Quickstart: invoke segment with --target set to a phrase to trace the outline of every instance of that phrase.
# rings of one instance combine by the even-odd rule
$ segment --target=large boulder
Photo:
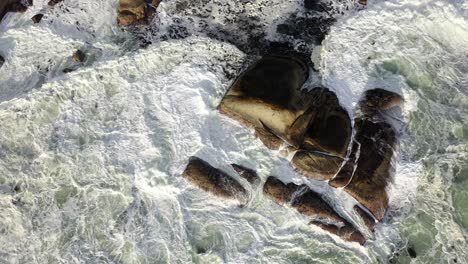
[[[25,12],[29,6],[33,5],[32,4],[32,0],[28,1],[14,0],[1,0],[0,3],[0,22],[1,22],[5,15],[9,12]]]
[[[243,203],[247,202],[248,195],[247,191],[234,179],[223,171],[213,167],[208,163],[197,157],[191,157],[187,166],[183,173],[183,177],[190,182],[203,190],[218,196],[226,198],[237,199]]]
[[[378,220],[382,220],[388,205],[388,196],[385,189],[392,178],[394,171],[393,159],[398,147],[398,139],[396,131],[387,118],[386,110],[400,105],[404,100],[397,94],[380,89],[374,89],[366,92],[360,104],[360,111],[355,120],[355,136],[352,151],[346,164],[337,176],[328,183],[335,187],[345,187],[345,190],[358,200],[361,204],[368,208]]]
[[[313,218],[312,223],[324,229],[349,241],[354,241],[363,244],[366,239],[361,233],[348,222],[335,212],[320,196],[305,185],[297,185],[293,183],[286,184],[274,177],[268,177],[263,189],[264,194],[272,198],[276,202],[283,205],[289,205],[294,208],[300,213]]]
[[[274,135],[277,138],[293,146],[299,147],[302,135],[305,131],[307,125],[308,117],[304,116],[311,103],[311,97],[306,95],[301,89],[308,76],[308,66],[301,61],[293,57],[277,56],[269,56],[263,58],[248,69],[239,77],[224,97],[218,108],[223,113],[251,127],[254,127],[259,134],[265,133]]]
[[[123,26],[138,25],[145,24],[149,22],[157,7],[160,1],[158,0],[147,1],[143,0],[119,0],[117,21],[119,25]]]

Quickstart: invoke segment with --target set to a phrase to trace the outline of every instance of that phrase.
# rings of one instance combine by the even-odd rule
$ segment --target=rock
[[[273,139],[280,139],[290,145],[299,146],[301,142],[300,138],[304,132],[306,127],[307,117],[301,117],[311,104],[310,99],[300,89],[308,77],[308,67],[302,62],[294,57],[276,56],[269,56],[263,58],[256,63],[242,74],[229,90],[221,102],[218,108],[221,112],[232,118],[237,120],[246,125],[255,128],[258,134],[274,135]]]
[[[240,176],[245,179],[250,183],[256,185],[257,185],[260,183],[260,179],[256,172],[255,171],[237,164],[231,164],[231,165],[233,168],[239,175]]]
[[[359,231],[349,224],[348,223],[343,226],[339,226],[331,224],[326,224],[318,222],[313,221],[310,223],[316,225],[325,230],[340,237],[345,240],[353,242],[357,242],[362,245],[366,242],[366,238]]]
[[[413,247],[409,246],[407,249],[408,255],[412,258],[416,258],[417,256],[417,254]]]
[[[69,73],[75,71],[75,69],[71,68],[65,68],[64,70],[63,68],[63,73]]]
[[[340,167],[344,160],[344,159],[339,157],[321,153],[319,152],[310,152],[301,150],[296,152],[291,162],[295,169],[300,173],[310,178],[318,180],[328,180],[334,177],[336,173],[340,170]]]
[[[312,151],[317,150],[323,152],[345,157],[352,133],[351,121],[347,112],[339,103],[337,96],[331,91],[326,88],[315,88],[308,93],[312,98],[313,103],[308,110],[312,115],[305,133],[301,149]]]
[[[84,52],[80,50],[77,50],[73,55],[73,60],[80,63],[83,62],[84,62],[86,56]]]
[[[358,3],[362,5],[367,5],[367,0],[358,0]]]
[[[50,0],[48,3],[48,5],[53,7],[54,6],[59,3],[63,2],[63,0]]]
[[[344,167],[344,172],[338,173],[336,177],[328,183],[335,187],[342,187],[362,204],[370,210],[377,220],[382,220],[388,205],[388,196],[385,190],[394,173],[393,158],[398,146],[397,134],[393,126],[387,122],[384,111],[392,107],[399,106],[403,100],[399,95],[380,89],[377,89],[366,92],[360,104],[360,113],[355,120],[355,137],[350,157]]]
[[[0,54],[0,69],[2,67],[5,61],[4,56],[3,58]]]
[[[264,194],[269,196],[276,202],[283,205],[288,204],[302,214],[315,218],[311,223],[316,225],[324,229],[349,241],[355,241],[363,244],[365,241],[365,237],[349,223],[335,212],[320,196],[305,185],[297,185],[293,183],[284,184],[282,181],[270,176],[265,183],[263,190]]]
[[[203,160],[196,157],[191,157],[187,166],[183,173],[183,177],[193,184],[199,187],[203,190],[218,196],[226,198],[238,199],[243,203],[247,202],[248,196],[247,191],[233,178],[219,169],[213,167]]]
[[[155,12],[155,8],[156,9],[160,2],[159,0],[148,1],[142,0],[119,0],[118,13],[117,20],[119,25],[124,26],[137,25],[144,24],[148,23],[151,18]]]
[[[15,0],[1,0],[0,3],[0,22],[8,12],[25,12],[29,6],[33,5],[32,4],[32,0],[27,1]]]
[[[353,209],[360,217],[363,221],[367,228],[372,232],[374,232],[376,222],[372,216],[371,216],[358,206],[357,205],[353,207]]]
[[[35,15],[31,18],[34,23],[39,23],[42,19],[44,15],[42,14],[37,14]]]

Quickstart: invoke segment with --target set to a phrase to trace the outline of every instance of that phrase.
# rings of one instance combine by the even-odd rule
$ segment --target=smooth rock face
[[[256,185],[260,183],[260,179],[256,172],[255,171],[237,164],[231,164],[231,165],[233,168],[238,174],[240,176],[245,179],[250,183]]]
[[[119,25],[126,26],[143,24],[148,23],[152,15],[154,14],[155,10],[159,4],[159,0],[148,1],[142,0],[119,0],[118,13],[117,20]]]
[[[316,152],[303,151],[297,151],[292,160],[292,164],[297,171],[305,176],[318,180],[328,180],[334,177],[336,173],[340,170],[340,167],[344,160],[344,159],[336,156],[332,156]]]
[[[366,92],[360,104],[360,108],[361,114],[356,117],[355,122],[355,129],[356,133],[350,158],[344,168],[344,173],[340,172],[335,178],[330,181],[330,185],[337,187],[346,187],[344,189],[370,210],[378,220],[382,220],[388,205],[388,196],[385,189],[388,184],[391,180],[394,172],[393,157],[396,152],[398,145],[397,135],[393,126],[386,121],[385,110],[400,105],[403,101],[401,97],[393,93],[380,89],[376,89]]]
[[[32,5],[32,1],[24,2],[20,0],[1,0],[0,3],[0,22],[8,12],[24,12],[26,11],[28,6]]]
[[[274,56],[270,56],[261,59],[241,75],[227,93],[219,106],[219,110],[223,113],[249,126],[254,127],[259,134],[263,133],[276,135],[276,137],[281,139],[289,144],[296,146],[300,145],[300,139],[306,128],[301,119],[308,119],[302,116],[310,105],[310,97],[304,95],[301,88],[308,77],[308,67],[299,60],[292,57]]]
[[[199,187],[203,190],[218,196],[226,198],[238,199],[243,203],[247,202],[248,196],[247,191],[233,178],[219,169],[213,167],[206,162],[196,157],[191,157],[187,166],[183,173],[183,177],[193,184]]]
[[[269,196],[276,202],[283,205],[287,204],[296,209],[300,213],[315,218],[311,223],[319,226],[320,227],[349,241],[355,241],[363,244],[365,240],[364,236],[350,224],[333,210],[320,196],[305,185],[298,185],[291,183],[285,184],[281,181],[275,178],[270,176],[265,183],[263,190],[264,194]]]

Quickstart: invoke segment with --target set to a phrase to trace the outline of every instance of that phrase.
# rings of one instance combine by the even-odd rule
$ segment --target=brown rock
[[[54,6],[59,3],[63,2],[63,0],[50,0],[48,3],[48,5],[53,7]]]
[[[31,18],[34,23],[39,23],[42,19],[44,15],[42,14],[37,14],[35,15]]]
[[[308,93],[312,98],[313,103],[308,110],[312,115],[305,133],[301,149],[308,150],[316,150],[328,153],[342,157],[346,156],[347,149],[349,144],[352,133],[351,121],[347,112],[339,103],[337,96],[331,91],[326,88],[315,88]]]
[[[353,209],[361,218],[368,229],[372,232],[374,232],[376,222],[372,216],[371,216],[358,206],[357,205],[353,207]]]
[[[362,245],[366,242],[366,239],[358,230],[348,223],[343,226],[339,226],[331,224],[327,224],[314,221],[310,223],[316,225],[325,230],[340,237],[346,241],[357,242]]]
[[[231,164],[231,165],[233,168],[239,175],[240,176],[248,181],[249,183],[254,184],[256,185],[260,183],[260,179],[256,172],[255,171],[237,164]]]
[[[341,187],[345,186],[345,190],[371,211],[378,220],[382,220],[388,205],[388,196],[385,189],[392,178],[394,171],[392,160],[398,146],[398,142],[396,132],[392,125],[388,123],[383,115],[384,111],[401,104],[403,100],[399,95],[380,89],[377,89],[366,92],[360,104],[361,115],[355,119],[355,137],[350,158],[343,168],[343,172],[338,173],[337,177],[331,180],[329,184],[335,187]]]
[[[84,62],[86,56],[84,52],[80,50],[77,50],[73,55],[73,60],[77,62]]]
[[[305,176],[318,180],[328,180],[334,177],[337,172],[339,171],[344,159],[337,156],[333,156],[326,154],[318,152],[310,152],[300,150],[302,151],[297,151],[292,160],[292,164],[296,170]]]
[[[311,97],[305,95],[301,88],[308,77],[308,67],[302,62],[294,57],[278,56],[269,56],[263,58],[245,71],[237,80],[226,94],[218,108],[220,111],[228,116],[256,129],[257,134],[273,134],[275,139],[280,139],[291,145],[298,147],[302,141],[302,134],[304,133],[308,123],[308,116],[302,116],[309,107],[311,103]]]
[[[149,22],[155,11],[160,2],[161,1],[155,0],[151,1],[139,0],[119,0],[118,13],[117,20],[119,25],[125,26],[145,24]]]
[[[302,214],[316,218],[310,222],[324,229],[349,241],[355,241],[363,244],[365,241],[365,237],[349,223],[335,212],[320,196],[305,185],[298,185],[291,183],[285,184],[281,181],[273,177],[268,177],[263,190],[264,194],[268,195],[276,202],[280,204],[288,204]]]
[[[28,6],[32,6],[32,1],[24,2],[20,0],[1,0],[0,3],[0,22],[8,12],[24,12],[27,10]]]
[[[187,166],[183,173],[183,177],[193,184],[208,192],[221,197],[237,199],[244,203],[247,201],[248,197],[247,192],[237,181],[227,174],[220,170],[211,166],[210,164],[196,157],[191,157]]]

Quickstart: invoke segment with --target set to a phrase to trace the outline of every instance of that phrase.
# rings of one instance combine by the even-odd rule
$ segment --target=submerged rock
[[[72,57],[75,62],[84,62],[86,56],[84,52],[80,50],[77,50],[73,55]]]
[[[34,23],[39,23],[42,19],[44,15],[42,14],[37,14],[35,15],[31,18]]]
[[[1,1],[0,2],[0,22],[8,12],[25,12],[29,6],[33,5],[32,4],[32,0],[27,1],[17,0],[3,0]]]
[[[54,6],[58,4],[59,3],[63,2],[63,0],[50,0],[48,3],[49,6]]]
[[[330,185],[337,187],[345,187],[345,190],[358,200],[361,204],[368,208],[378,220],[382,220],[388,205],[388,196],[385,189],[392,178],[394,172],[393,159],[398,146],[397,134],[394,127],[388,122],[385,116],[385,111],[402,103],[402,98],[398,95],[391,92],[380,89],[377,89],[366,92],[360,104],[360,113],[355,120],[355,136],[351,153],[343,171],[330,181]]]
[[[199,158],[195,157],[191,157],[187,166],[183,173],[183,177],[193,184],[208,192],[221,197],[237,199],[244,203],[247,201],[248,197],[247,192],[237,181],[227,174],[220,170],[211,166],[211,165]]]
[[[0,54],[0,69],[2,67],[5,61],[5,60]]]
[[[300,213],[315,218],[311,223],[316,225],[332,233],[341,237],[346,240],[358,242],[362,244],[365,242],[365,237],[356,229],[344,219],[335,212],[320,196],[305,185],[297,185],[293,183],[286,184],[274,177],[269,176],[265,184],[263,190],[264,194],[269,196],[276,202],[283,205],[287,204],[296,209]]]
[[[260,179],[256,172],[255,171],[237,164],[231,164],[231,165],[233,168],[239,175],[240,176],[245,179],[250,183],[256,185],[260,183]]]
[[[119,0],[118,13],[117,20],[119,25],[126,26],[144,24],[148,23],[152,16],[155,12],[155,10],[159,4],[159,0],[148,1],[142,0]]]

